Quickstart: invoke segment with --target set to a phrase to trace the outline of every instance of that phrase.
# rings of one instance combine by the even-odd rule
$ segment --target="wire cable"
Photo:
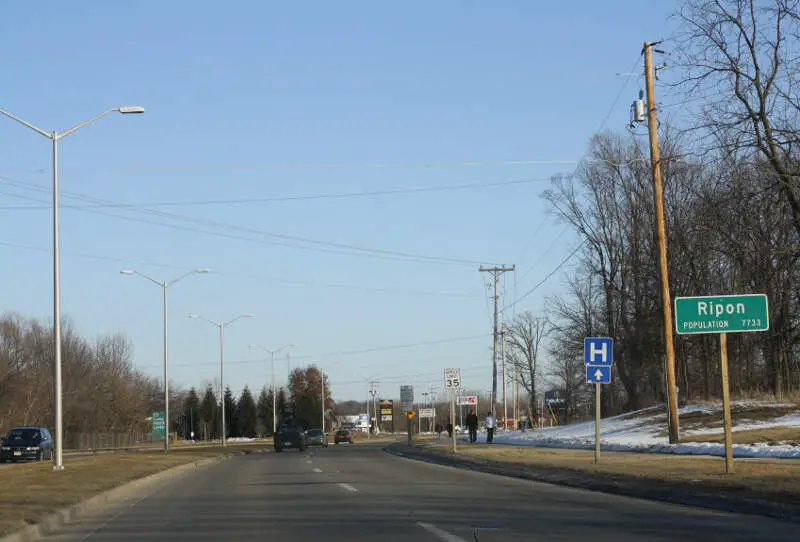
[[[327,247],[321,252],[334,252],[344,254],[377,257],[390,257],[404,261],[409,261],[466,266],[483,265],[485,261],[461,259],[417,254],[322,240],[277,233],[204,219],[149,209],[135,209],[134,211],[167,219],[215,228],[235,231],[284,241],[280,242],[248,237],[237,237],[230,235],[160,222],[148,221],[140,218],[117,215],[96,209],[82,208],[77,210],[126,220],[130,220],[178,229],[248,241],[280,245],[298,249],[319,251],[320,247]],[[18,187],[42,193],[49,191],[45,187],[0,176],[0,181]],[[62,196],[87,201],[105,203],[115,203],[110,201],[92,197],[77,193],[64,191]],[[317,246],[305,246],[308,244]]]
[[[150,166],[91,168],[65,168],[61,170],[66,173],[75,172],[106,172],[129,173],[174,173],[185,172],[189,173],[250,172],[278,170],[329,170],[374,168],[376,169],[415,168],[466,167],[509,166],[554,165],[573,164],[574,160],[522,160],[488,161],[423,162],[417,163],[376,163],[342,164],[255,165],[249,166],[242,165],[220,166]],[[44,173],[48,171],[40,168],[33,169],[5,168],[0,171],[6,173]]]
[[[398,188],[382,190],[339,193],[306,194],[256,198],[220,199],[152,202],[140,203],[98,203],[82,205],[68,204],[60,206],[64,208],[76,209],[91,208],[113,208],[128,209],[185,206],[201,206],[224,205],[256,204],[282,202],[342,199],[410,194],[429,193],[503,187],[550,181],[550,177],[544,178],[534,178],[492,182],[488,183],[476,183],[435,187],[420,187]],[[0,206],[0,210],[16,211],[29,210],[49,210],[51,206]]]

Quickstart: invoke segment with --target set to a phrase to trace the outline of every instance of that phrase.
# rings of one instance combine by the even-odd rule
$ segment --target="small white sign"
[[[434,416],[434,412],[435,412],[433,408],[422,408],[420,409],[419,410],[419,417],[422,418],[433,418]]]
[[[461,387],[460,370],[459,368],[449,368],[444,370],[444,380],[445,388],[450,389],[458,389]]]

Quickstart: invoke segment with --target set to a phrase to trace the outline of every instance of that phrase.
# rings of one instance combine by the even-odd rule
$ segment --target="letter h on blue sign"
[[[587,337],[585,340],[585,365],[613,365],[613,339],[601,337]]]

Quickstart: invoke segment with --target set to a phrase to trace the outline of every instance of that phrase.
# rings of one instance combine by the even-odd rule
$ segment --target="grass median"
[[[239,445],[225,447],[175,448],[168,453],[152,450],[138,452],[76,457],[65,457],[63,472],[52,472],[52,463],[47,461],[37,463],[4,465],[0,470],[0,526],[0,537],[42,520],[47,515],[61,508],[66,507],[123,484],[186,463],[233,453],[247,453],[268,447],[262,443],[250,445]]]
[[[557,469],[578,474],[602,474],[612,478],[617,477],[635,478],[643,482],[683,482],[706,490],[715,489],[722,491],[748,490],[758,497],[768,500],[782,500],[800,505],[800,460],[786,459],[736,459],[733,474],[724,473],[724,459],[706,456],[688,456],[669,454],[618,452],[602,452],[599,465],[594,463],[593,451],[549,448],[476,444],[470,445],[460,444],[457,450],[459,456],[501,463],[513,468],[526,469]],[[443,454],[449,454],[449,447],[445,445],[435,445],[427,449]]]

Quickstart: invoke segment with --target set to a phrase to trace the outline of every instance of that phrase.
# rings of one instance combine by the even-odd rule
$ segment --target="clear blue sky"
[[[145,116],[112,115],[62,141],[62,189],[63,311],[84,336],[123,331],[134,343],[136,365],[157,376],[161,370],[161,301],[159,288],[139,278],[120,276],[119,269],[133,268],[164,281],[198,266],[212,268],[215,274],[190,277],[170,290],[171,378],[178,386],[204,385],[219,375],[216,329],[185,316],[192,311],[220,321],[251,311],[258,318],[235,323],[226,334],[226,380],[235,390],[269,381],[269,365],[247,344],[298,344],[294,355],[328,370],[336,399],[365,398],[367,377],[382,378],[381,396],[398,396],[400,383],[440,384],[443,367],[461,366],[466,387],[491,388],[490,323],[484,280],[476,262],[518,265],[517,282],[507,274],[506,301],[530,289],[571,251],[577,239],[551,217],[541,195],[551,174],[568,172],[608,113],[607,129],[624,129],[640,81],[634,78],[615,107],[610,109],[626,79],[614,74],[638,69],[642,41],[670,36],[672,3],[636,1],[549,3],[519,0],[512,2],[235,2],[50,2],[46,10],[34,3],[10,2],[3,7],[0,106],[47,130],[63,130],[109,107],[145,105]],[[50,151],[47,139],[0,117],[0,235],[2,310],[51,319]],[[382,254],[266,236],[264,232],[381,250],[427,255],[460,262],[405,261]],[[530,182],[476,188],[313,199],[291,197],[524,181]],[[563,288],[563,270],[515,308],[543,314],[545,298]],[[346,352],[456,338],[463,340],[365,353]],[[284,380],[286,362],[282,356],[278,375]],[[107,201],[132,207],[97,207]]]

